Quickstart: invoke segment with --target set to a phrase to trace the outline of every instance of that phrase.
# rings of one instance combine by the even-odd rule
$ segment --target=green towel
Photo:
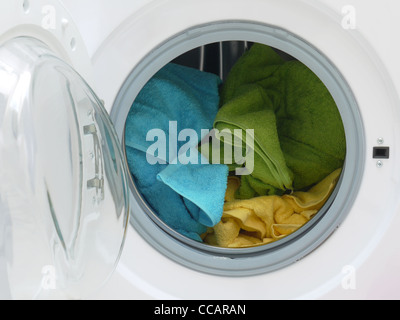
[[[242,176],[242,183],[237,195],[239,198],[246,199],[258,196],[281,194],[289,190],[302,190],[319,182],[335,170],[343,167],[346,151],[346,146],[344,129],[340,114],[332,97],[323,83],[312,71],[299,61],[284,61],[271,47],[255,44],[234,66],[222,88],[221,97],[221,108],[215,120],[214,128],[221,131],[225,129],[254,129],[254,172],[250,175]]]

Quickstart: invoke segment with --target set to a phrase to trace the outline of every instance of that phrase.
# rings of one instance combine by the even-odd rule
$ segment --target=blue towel
[[[194,219],[203,225],[211,227],[219,223],[222,217],[224,200],[227,187],[227,179],[229,172],[228,166],[222,165],[184,165],[179,164],[167,166],[156,178],[184,197],[185,203],[188,209],[192,205],[190,201],[196,206],[189,211]]]
[[[171,63],[167,65],[152,78],[141,91],[134,103],[128,116],[126,126],[126,149],[129,168],[136,182],[138,189],[155,212],[169,227],[190,238],[202,242],[201,235],[221,220],[227,183],[228,167],[224,165],[201,164],[201,155],[197,151],[196,147],[204,135],[203,129],[211,129],[219,108],[219,95],[218,91],[221,81],[217,76]],[[197,135],[197,140],[191,140],[190,150],[198,160],[198,164],[181,164],[178,160],[178,152],[182,146],[187,145],[188,141],[177,141],[176,135],[184,129],[193,129]],[[151,154],[148,149],[157,142],[157,138],[146,140],[148,133],[154,129],[162,130],[166,135],[167,146],[165,153]],[[178,147],[170,153],[169,137],[175,138]],[[176,133],[169,132],[171,120],[177,125]],[[150,159],[151,163],[160,162],[153,165],[149,164]]]

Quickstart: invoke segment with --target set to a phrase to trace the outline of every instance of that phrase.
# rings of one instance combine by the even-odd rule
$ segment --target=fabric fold
[[[226,195],[223,215],[220,223],[216,226],[208,231],[204,236],[204,241],[211,245],[229,248],[242,248],[267,244],[283,238],[291,234],[301,228],[313,218],[325,204],[332,193],[339,179],[342,169],[337,169],[319,183],[306,192],[295,192],[289,195],[279,196],[267,196],[259,197],[248,200],[239,200],[235,199],[234,195],[239,187],[240,180],[236,177],[229,177]]]
[[[162,182],[184,198],[186,207],[188,208],[187,201],[191,202],[196,206],[197,210],[188,210],[194,219],[204,226],[212,227],[221,221],[225,194],[227,187],[228,167],[224,165],[186,165],[178,164],[168,166],[157,175],[157,179]]]
[[[346,145],[344,129],[340,114],[333,99],[325,85],[312,71],[299,61],[285,61],[270,47],[255,43],[250,50],[236,63],[222,87],[221,94],[221,107],[214,122],[214,128],[219,131],[228,130],[239,130],[254,129],[254,170],[250,175],[242,176],[241,185],[237,192],[237,198],[248,199],[259,196],[283,194],[287,191],[308,189],[335,170],[343,167],[346,151]]]
[[[201,160],[197,147],[204,134],[203,129],[211,130],[219,107],[219,86],[222,82],[217,76],[194,69],[170,63],[153,76],[141,91],[135,101],[127,117],[125,140],[127,157],[130,170],[139,192],[154,212],[164,223],[181,234],[197,241],[202,241],[201,235],[210,227],[218,223],[222,216],[225,195],[227,186],[228,168],[224,165],[212,165]]]

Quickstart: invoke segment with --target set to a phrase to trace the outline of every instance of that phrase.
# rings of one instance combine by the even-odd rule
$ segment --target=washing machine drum
[[[300,260],[322,244],[346,218],[352,207],[359,191],[365,163],[365,146],[363,124],[357,102],[349,85],[332,62],[314,46],[292,33],[274,26],[249,21],[224,21],[198,25],[169,37],[167,41],[161,41],[141,60],[129,58],[128,52],[134,52],[134,46],[127,48],[125,43],[118,42],[124,37],[115,37],[97,56],[96,65],[103,66],[105,62],[115,58],[115,48],[121,48],[120,52],[124,59],[117,60],[115,68],[97,71],[101,79],[108,73],[119,79],[124,79],[119,84],[115,95],[108,94],[106,99],[113,102],[111,117],[121,142],[126,143],[126,154],[131,173],[129,181],[131,204],[135,209],[131,214],[131,223],[140,235],[167,257],[191,269],[219,276],[251,276],[269,273],[288,266]],[[309,80],[318,77],[332,96],[343,124],[335,125],[335,130],[345,129],[345,160],[340,164],[342,172],[330,197],[308,223],[299,228],[292,225],[293,232],[280,237],[278,241],[271,241],[270,237],[261,238],[251,244],[257,234],[255,211],[251,199],[247,199],[248,226],[244,220],[243,208],[246,204],[226,205],[221,223],[213,230],[206,230],[207,234],[198,234],[203,241],[196,241],[164,218],[168,207],[160,200],[164,195],[154,198],[148,185],[148,177],[143,177],[143,173],[152,171],[135,165],[141,163],[135,148],[139,149],[130,136],[133,123],[141,121],[138,117],[154,120],[144,113],[151,108],[152,94],[147,89],[155,88],[157,100],[163,98],[162,81],[174,65],[214,74],[223,80],[221,96],[242,81],[245,85],[239,88],[235,101],[220,105],[222,111],[230,107],[232,112],[242,112],[234,102],[246,100],[239,95],[251,87],[251,70],[247,74],[243,66],[252,66],[263,70],[268,69],[266,57],[254,58],[254,52],[268,52],[284,65],[304,70],[308,67]],[[255,71],[255,82],[259,81],[259,89],[267,86],[275,102],[284,100],[275,84],[279,83],[278,72],[270,79],[259,78]],[[234,123],[226,112],[219,118],[228,123],[227,128],[234,128],[240,119],[236,118]],[[293,92],[303,90],[302,82],[293,75],[292,79],[297,83]],[[287,123],[297,118],[294,112],[286,117]],[[173,112],[174,120],[184,119],[169,109],[165,113]],[[141,129],[149,125],[153,129],[149,121],[142,121]],[[321,135],[316,129],[312,139],[316,140]],[[238,224],[240,228],[240,237],[234,238]],[[229,232],[230,241],[218,241],[225,237]],[[134,34],[123,28],[122,34]],[[299,124],[298,131],[304,130],[304,124]],[[290,190],[285,190],[285,196],[290,196]],[[156,109],[162,118],[163,110]],[[174,96],[169,90],[165,96]],[[121,69],[130,65],[127,72]],[[105,83],[99,85],[106,91]],[[129,161],[132,154],[136,161]],[[232,73],[237,75],[236,83]],[[314,91],[308,88],[307,94]],[[296,100],[293,96],[287,99]]]
[[[113,271],[120,255],[125,234],[129,209],[126,182],[126,172],[119,143],[107,113],[102,104],[79,74],[53,53],[46,44],[33,38],[19,37],[5,42],[0,48],[0,163],[0,252],[1,290],[3,295],[11,294],[15,298],[27,299],[64,298],[82,298],[103,284]]]

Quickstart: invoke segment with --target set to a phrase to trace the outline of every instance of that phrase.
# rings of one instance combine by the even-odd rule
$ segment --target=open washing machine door
[[[81,43],[76,32],[71,39],[65,28],[72,29],[67,14],[56,1],[51,5],[36,1],[2,1],[0,13],[6,17],[1,29],[0,56],[0,279],[0,298],[33,299],[83,298],[100,287],[113,272],[119,259],[124,241],[129,213],[125,164],[122,160],[122,152],[112,124],[102,104],[82,77],[71,65],[75,61],[86,61],[76,54]],[[45,27],[49,12],[58,14],[54,18],[54,31]],[[57,51],[56,47],[71,49]]]

